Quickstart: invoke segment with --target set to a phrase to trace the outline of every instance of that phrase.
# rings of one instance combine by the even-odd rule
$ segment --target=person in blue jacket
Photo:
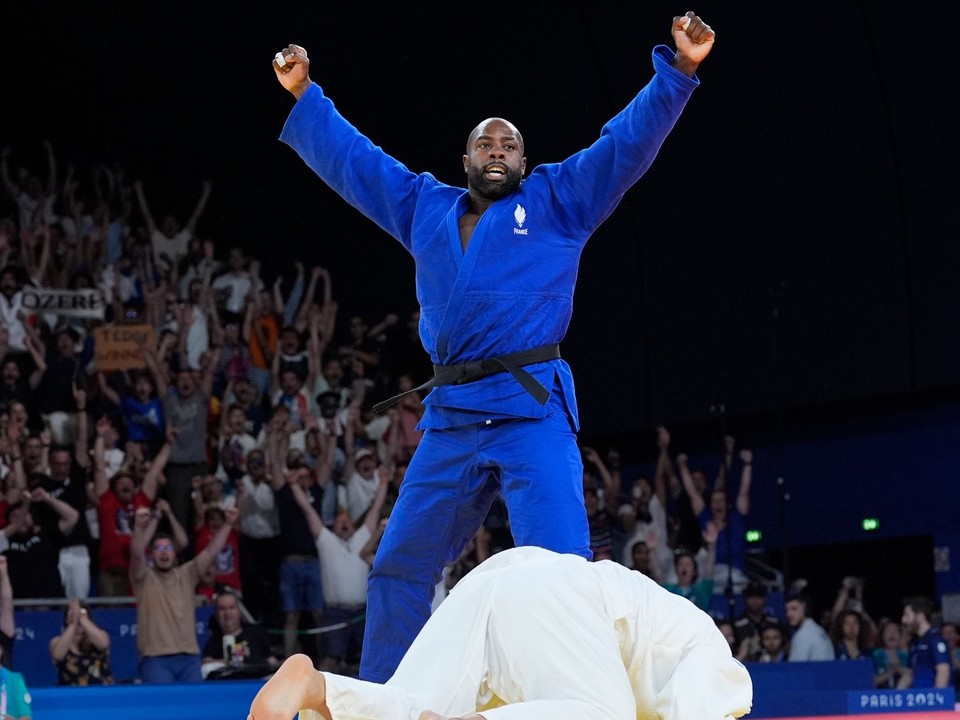
[[[570,321],[579,258],[585,243],[649,166],[698,83],[694,72],[713,46],[715,32],[692,12],[673,20],[674,51],[660,45],[653,50],[654,78],[625,108],[604,126],[598,141],[562,162],[537,166],[524,181],[527,169],[523,136],[513,124],[501,118],[484,119],[469,135],[463,161],[467,189],[441,183],[429,173],[416,174],[377,147],[344,118],[310,76],[306,49],[294,44],[278,52],[272,64],[280,84],[298,99],[280,135],[324,182],[403,245],[415,258],[421,341],[435,364],[435,376],[416,390],[429,390],[420,427],[425,434],[410,464],[369,578],[366,633],[361,660],[361,678],[386,682],[430,614],[432,593],[444,565],[454,560],[479,527],[498,492],[505,498],[515,543],[590,557],[589,536],[582,495],[582,461],[575,437],[579,426],[572,373],[558,351]]]

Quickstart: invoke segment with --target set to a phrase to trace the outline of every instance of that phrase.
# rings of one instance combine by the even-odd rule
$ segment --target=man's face
[[[191,397],[196,389],[196,382],[194,378],[193,373],[184,371],[177,374],[177,390],[181,398],[185,399]]]
[[[247,459],[247,467],[250,475],[255,478],[262,478],[265,474],[265,460],[263,454],[259,453],[251,453]]]
[[[785,612],[788,623],[791,627],[798,627],[806,617],[804,604],[798,600],[789,600],[785,606]]]
[[[356,316],[351,318],[349,326],[350,335],[355,340],[361,340],[365,335],[368,327],[362,317]]]
[[[163,537],[156,540],[151,547],[151,554],[155,569],[162,572],[168,571],[173,568],[176,560],[176,554],[172,539]]]
[[[242,404],[247,405],[252,404],[256,398],[256,389],[252,384],[245,380],[242,380],[235,385],[235,393],[239,402]]]
[[[36,437],[31,437],[26,440],[24,447],[24,454],[29,464],[33,464],[38,463],[42,455],[42,441]]]
[[[299,345],[299,338],[296,332],[291,330],[284,330],[281,335],[280,340],[280,344],[282,353],[288,355],[292,355],[297,352]]]
[[[757,615],[763,611],[766,603],[766,597],[763,595],[757,595],[752,594],[744,596],[744,599],[747,612],[752,615]]]
[[[3,364],[2,377],[5,384],[14,385],[20,377],[19,367],[15,361],[8,361]]]
[[[241,408],[235,408],[229,411],[229,424],[231,432],[238,434],[244,433],[246,429],[246,414]]]
[[[339,513],[336,518],[333,529],[335,534],[340,538],[345,540],[350,538],[354,531],[354,527],[349,517],[346,513]]]
[[[239,607],[236,598],[232,595],[226,593],[218,596],[216,603],[216,612],[217,620],[224,634],[234,635],[241,631],[241,616]]]
[[[909,605],[904,607],[901,622],[906,629],[913,633],[917,633],[919,625],[919,618],[916,612]]]
[[[64,357],[72,357],[75,353],[76,346],[73,338],[68,332],[62,332],[57,335],[56,342],[57,349],[60,355]]]
[[[49,461],[50,467],[50,474],[53,479],[58,480],[64,480],[69,474],[71,463],[71,457],[69,451],[58,450],[51,454]]]
[[[285,371],[281,376],[281,387],[284,393],[288,395],[295,395],[301,389],[301,384],[299,376],[294,371]]]
[[[122,504],[128,504],[132,502],[135,492],[135,485],[131,477],[123,476],[116,481],[115,486],[115,494]]]
[[[949,647],[958,647],[958,635],[957,626],[952,623],[944,623],[941,627],[941,633],[945,641]]]
[[[0,292],[9,297],[16,293],[19,285],[14,274],[7,272],[0,275]]]
[[[372,478],[376,469],[376,460],[370,456],[365,456],[358,460],[356,465],[357,471],[363,478],[368,480]]]
[[[515,127],[506,121],[498,118],[492,118],[482,122],[470,135],[463,161],[469,188],[482,198],[489,200],[496,200],[506,196],[515,191],[519,186],[525,170],[526,161],[522,137]]]
[[[28,506],[21,506],[11,511],[9,517],[9,525],[13,527],[18,527],[24,530],[32,529],[34,522]]]

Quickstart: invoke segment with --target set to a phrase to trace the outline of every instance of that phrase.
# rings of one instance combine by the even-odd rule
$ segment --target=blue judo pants
[[[561,401],[554,394],[547,418],[492,420],[456,428],[426,431],[408,468],[368,580],[367,619],[359,674],[363,680],[383,683],[391,677],[409,646],[429,617],[434,589],[445,565],[455,560],[482,524],[499,490],[504,498],[515,543],[591,557],[582,483],[583,466],[575,435]]]

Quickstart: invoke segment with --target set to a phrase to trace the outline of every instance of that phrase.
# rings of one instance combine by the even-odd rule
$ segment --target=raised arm
[[[157,391],[158,396],[162,398],[167,394],[170,388],[169,382],[167,377],[160,365],[155,349],[147,347],[145,344],[141,343],[140,348],[147,368],[150,373]],[[162,350],[166,342],[166,335],[161,342],[160,350]]]
[[[147,570],[146,554],[147,544],[156,531],[158,519],[149,507],[136,509],[130,546],[130,558],[129,575],[131,583],[134,587],[140,585],[146,576]]]
[[[146,223],[148,234],[151,235],[158,229],[151,213],[144,193],[142,180],[134,180],[133,188],[142,214]]]
[[[584,447],[583,452],[584,459],[596,468],[603,482],[606,501],[608,507],[615,507],[619,500],[620,490],[618,481],[610,472],[596,451],[592,448]]]
[[[119,406],[121,399],[120,394],[110,386],[107,382],[105,373],[101,371],[97,373],[97,380],[101,395],[114,406]]]
[[[659,449],[654,478],[654,493],[664,511],[668,506],[668,487],[676,483],[676,475],[669,454],[670,434],[665,426],[658,426],[657,431],[657,444]]]
[[[309,499],[304,491],[299,485],[299,481],[301,474],[309,472],[306,468],[301,468],[292,472],[287,476],[286,481],[297,504],[303,513],[310,529],[311,534],[316,540],[326,529],[320,517],[309,501]]]
[[[0,632],[11,638],[15,636],[16,632],[15,622],[13,608],[13,591],[8,572],[7,559],[5,555],[0,555]]]
[[[149,468],[145,474],[143,480],[141,487],[141,491],[152,501],[156,498],[159,484],[166,465],[169,460],[170,454],[178,432],[177,428],[171,426],[167,426],[165,434],[165,441],[151,462]]]
[[[109,479],[107,476],[105,454],[105,441],[104,437],[110,426],[110,422],[106,416],[102,416],[96,423],[95,428],[96,433],[93,450],[93,471],[94,495],[98,500],[109,488]]]
[[[196,226],[204,210],[210,195],[212,189],[212,185],[210,181],[204,181],[202,184],[202,189],[200,197],[194,210],[187,222],[186,228],[192,236],[195,232]]]
[[[36,390],[47,370],[47,365],[44,358],[42,341],[34,336],[35,330],[26,322],[22,322],[23,326],[28,329],[25,335],[25,345],[33,361],[35,366],[28,379],[28,383],[31,390]]]
[[[58,529],[64,535],[69,534],[75,526],[79,518],[79,514],[77,510],[67,503],[52,496],[43,488],[37,487],[31,493],[31,502],[47,504],[58,516]]]
[[[218,346],[211,349],[208,354],[207,364],[203,371],[203,374],[201,378],[200,387],[205,396],[209,399],[213,392],[214,381],[222,349]]]
[[[206,571],[220,552],[225,546],[231,532],[238,521],[239,517],[239,509],[235,507],[230,507],[225,510],[226,521],[211,538],[210,542],[197,554],[195,559],[197,570],[201,576]]]
[[[692,477],[688,467],[686,454],[679,454],[676,459],[683,486],[690,500],[692,512],[695,517],[699,517],[705,506],[705,501],[694,485]]]
[[[72,392],[76,406],[76,427],[74,451],[74,457],[80,467],[88,471],[90,467],[89,442],[89,420],[86,409],[87,399],[87,391],[73,383]]]
[[[190,542],[186,531],[173,512],[169,503],[166,499],[160,498],[155,501],[154,506],[155,510],[167,520],[170,526],[176,552],[179,553],[189,546]]]
[[[390,480],[390,475],[388,469],[382,464],[378,469],[379,486],[364,519],[364,523],[372,537],[375,533],[379,523]]]
[[[752,450],[744,449],[740,451],[740,457],[742,465],[740,484],[736,501],[736,507],[740,514],[745,516],[750,512],[750,492],[752,480],[752,469],[753,455]]]

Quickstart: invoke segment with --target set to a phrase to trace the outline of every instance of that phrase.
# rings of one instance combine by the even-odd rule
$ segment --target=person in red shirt
[[[131,594],[128,574],[130,562],[130,541],[132,534],[134,514],[139,507],[151,507],[156,496],[159,480],[170,453],[172,438],[172,433],[168,432],[166,441],[150,465],[139,488],[134,478],[128,471],[121,470],[108,479],[104,436],[109,429],[109,422],[104,418],[96,425],[97,435],[94,446],[94,491],[98,499],[97,510],[100,530],[98,591],[101,596],[127,596]]]
[[[216,569],[215,582],[229,587],[241,591],[240,568],[240,535],[236,529],[231,529],[230,533],[224,546],[214,560],[212,567]],[[198,554],[203,550],[226,522],[226,515],[224,509],[216,505],[211,505],[206,508],[203,515],[204,521],[197,530],[195,549]]]

